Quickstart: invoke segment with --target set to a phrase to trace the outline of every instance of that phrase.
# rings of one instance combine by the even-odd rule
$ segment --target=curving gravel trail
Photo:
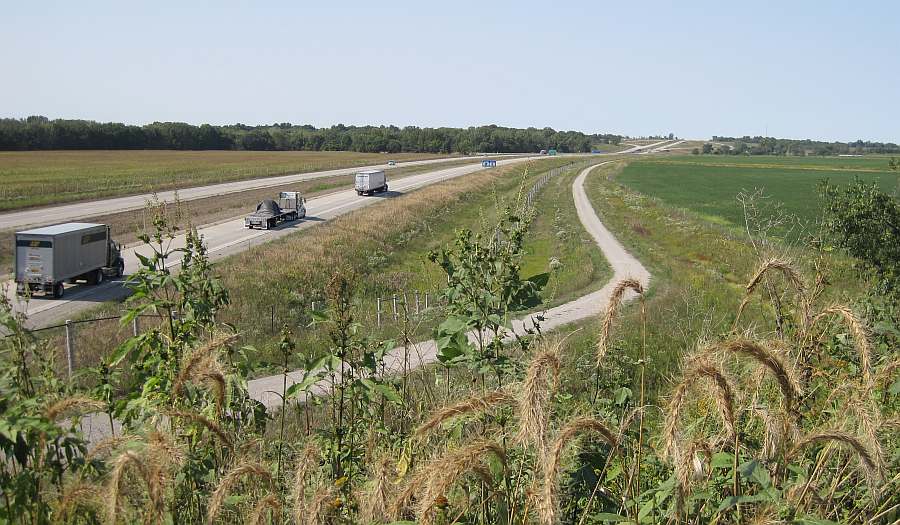
[[[651,274],[639,261],[626,250],[603,224],[593,208],[584,188],[585,180],[593,170],[612,161],[607,161],[590,166],[582,170],[573,182],[572,192],[578,216],[586,231],[591,235],[613,270],[613,275],[607,284],[601,289],[545,311],[514,320],[512,324],[512,332],[523,336],[527,327],[532,327],[538,314],[545,319],[540,323],[542,330],[549,331],[577,321],[597,316],[605,309],[613,289],[619,281],[628,278],[636,279],[646,288],[650,282]],[[433,339],[405,347],[396,348],[386,359],[386,373],[402,372],[405,360],[408,369],[425,366],[436,361],[437,348]],[[268,408],[275,408],[282,404],[280,393],[283,387],[283,375],[275,375],[248,381],[249,395],[264,404]],[[94,414],[83,419],[82,428],[88,441],[95,444],[110,434],[109,420],[104,415]],[[310,389],[313,394],[324,394],[330,390],[330,381],[322,380]],[[303,379],[303,371],[298,370],[288,374],[288,386]],[[636,295],[629,291],[624,299],[629,300]],[[471,333],[469,337],[474,340],[475,334]],[[119,423],[115,422],[118,434]],[[514,337],[512,333],[507,338]]]
[[[594,240],[613,270],[613,275],[607,284],[601,289],[545,311],[512,321],[512,332],[523,336],[527,328],[532,327],[538,315],[542,316],[541,329],[547,331],[584,319],[598,316],[606,307],[613,289],[619,281],[628,278],[636,279],[646,288],[650,281],[650,273],[639,261],[626,250],[603,224],[593,208],[584,189],[584,183],[591,170],[613,161],[608,161],[588,167],[581,171],[574,181],[572,191],[579,220]],[[386,358],[386,373],[403,372],[405,360],[407,370],[427,365],[436,361],[437,348],[433,339],[414,344],[407,348],[398,347]],[[250,396],[271,408],[281,405],[280,392],[283,386],[283,375],[274,375],[249,381]],[[288,374],[288,386],[302,380],[303,372],[297,371]],[[324,380],[313,387],[315,393],[326,393],[329,389],[329,382]],[[628,301],[636,295],[630,290],[625,297]],[[469,334],[470,341],[475,339],[475,332]],[[508,339],[513,339],[514,335],[510,332]]]

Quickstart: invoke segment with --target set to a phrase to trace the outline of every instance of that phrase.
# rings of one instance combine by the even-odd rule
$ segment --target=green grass
[[[628,186],[621,183],[630,166],[612,180],[594,175],[587,180],[586,191],[601,219],[622,244],[652,272],[646,307],[648,332],[647,343],[654,350],[649,367],[649,386],[651,393],[660,392],[668,386],[682,356],[694,350],[697,341],[729,331],[737,308],[745,292],[745,286],[760,263],[760,257],[742,232],[686,210],[682,204],[670,204],[670,199],[634,192],[629,179]],[[831,286],[820,300],[823,304],[831,301],[846,302],[861,295],[863,287],[848,258],[835,254],[822,254],[803,247],[792,247],[775,244],[775,249],[794,261],[811,281],[814,261],[827,270]],[[625,378],[635,378],[633,365],[639,356],[641,322],[636,304],[625,308],[621,323],[616,330],[616,351],[609,356],[615,364],[612,368],[621,372]],[[748,324],[771,326],[770,313],[753,302],[743,317]],[[697,206],[697,200],[685,198],[685,202]],[[637,165],[642,171],[647,165]]]
[[[433,154],[388,154],[348,152],[264,151],[202,151],[131,150],[127,151],[54,151],[0,152],[0,212],[29,207],[181,188],[216,183],[288,174],[384,163],[390,160],[404,161],[440,157]]]
[[[690,210],[712,222],[735,226],[743,225],[743,211],[737,197],[740,192],[752,192],[759,189],[774,202],[781,203],[783,211],[807,223],[811,223],[819,217],[822,205],[817,186],[825,179],[844,186],[856,177],[868,182],[876,182],[883,190],[892,191],[898,184],[898,174],[890,170],[885,157],[831,158],[679,156],[655,160],[637,160],[628,165],[617,179],[641,193],[659,198],[670,204]]]

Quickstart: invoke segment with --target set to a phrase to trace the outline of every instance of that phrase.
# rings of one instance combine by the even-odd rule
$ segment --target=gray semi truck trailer
[[[83,280],[90,284],[101,284],[106,277],[121,277],[124,271],[124,262],[119,244],[111,239],[109,226],[102,224],[80,223],[67,223],[15,232],[15,278],[18,293],[41,292],[60,298],[64,293],[64,283]]]

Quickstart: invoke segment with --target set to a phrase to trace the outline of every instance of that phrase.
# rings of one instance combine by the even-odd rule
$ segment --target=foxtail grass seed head
[[[319,525],[326,522],[327,517],[334,512],[340,509],[343,504],[333,484],[323,483],[320,487],[314,494],[302,521],[298,522],[307,525]]]
[[[310,440],[303,449],[298,460],[293,479],[291,491],[291,501],[293,505],[293,511],[295,519],[298,523],[302,522],[305,509],[306,499],[306,489],[309,479],[312,478],[320,459],[320,451],[314,442]]]
[[[559,381],[560,362],[559,355],[559,344],[544,349],[535,355],[528,367],[519,395],[518,405],[519,431],[517,438],[520,443],[534,445],[538,451],[546,451],[546,440],[550,410],[549,403],[552,395]]]
[[[423,466],[420,480],[424,482],[424,489],[418,498],[417,515],[418,522],[424,525],[429,525],[435,518],[435,503],[446,498],[451,487],[464,475],[469,472],[475,472],[476,467],[483,465],[492,455],[505,464],[505,455],[502,448],[496,441],[488,440],[478,440],[470,444],[450,451]]]
[[[260,499],[248,517],[245,523],[249,525],[263,525],[269,522],[266,518],[268,513],[272,514],[272,523],[276,523],[276,516],[281,512],[282,504],[280,500],[275,494],[269,493]]]
[[[678,430],[688,393],[693,385],[705,378],[710,381],[718,410],[727,435],[726,439],[734,436],[735,430],[734,390],[725,374],[708,359],[699,358],[690,361],[681,381],[674,390],[665,416],[663,434],[663,458],[673,459],[677,464],[682,452],[679,448]]]
[[[64,484],[62,492],[55,506],[56,517],[59,523],[66,523],[74,517],[75,513],[78,508],[87,508],[97,510],[102,509],[102,491],[98,486],[83,479],[74,479]]]
[[[879,483],[883,479],[883,475],[878,466],[871,448],[865,444],[864,439],[840,430],[827,430],[807,435],[798,442],[791,453],[792,458],[801,450],[815,443],[836,443],[852,450],[858,458],[861,472],[866,478],[873,493],[877,495],[879,491]]]
[[[257,483],[261,482],[270,489],[273,488],[273,479],[271,473],[262,464],[251,461],[246,461],[238,464],[229,471],[220,481],[214,492],[210,497],[206,523],[210,525],[214,523],[222,509],[226,497],[237,484],[244,478],[256,480]]]
[[[536,500],[538,516],[542,525],[554,525],[558,522],[559,506],[559,475],[561,468],[561,463],[564,450],[580,434],[589,433],[596,434],[603,438],[612,449],[617,446],[616,435],[603,423],[596,419],[588,417],[576,417],[568,422],[561,428],[544,459],[542,484],[539,490],[541,495]]]
[[[141,479],[146,485],[154,481],[150,475],[148,467],[137,453],[132,451],[124,451],[114,460],[107,486],[107,517],[110,523],[117,523],[119,511],[122,507],[122,502],[125,497],[126,488],[124,482],[129,467],[133,468]],[[153,487],[147,486],[148,495],[160,494],[161,490]]]
[[[856,350],[859,356],[860,362],[860,366],[863,376],[864,383],[867,389],[872,387],[873,378],[871,361],[872,357],[872,349],[867,328],[861,319],[846,305],[832,305],[825,309],[812,320],[811,327],[824,318],[831,316],[835,316],[842,320],[853,338]]]
[[[746,356],[751,358],[769,371],[776,380],[780,389],[788,412],[792,412],[796,409],[795,404],[801,393],[800,385],[792,368],[777,354],[763,345],[754,342],[746,339],[738,338],[726,342],[719,346],[727,352]]]
[[[596,359],[596,365],[599,367],[608,350],[612,326],[624,297],[626,291],[631,290],[643,297],[644,289],[640,282],[635,279],[629,278],[618,282],[612,292],[608,302],[604,314],[599,337],[597,344]]]
[[[801,326],[808,326],[810,322],[810,308],[807,287],[800,273],[789,261],[777,258],[771,258],[763,262],[746,286],[746,295],[739,308],[735,323],[739,320],[750,297],[754,292],[765,275],[772,271],[779,271],[794,289],[803,317],[801,321]]]
[[[516,400],[510,393],[503,389],[499,389],[483,395],[476,395],[445,406],[435,412],[422,424],[414,432],[415,437],[420,440],[426,439],[433,431],[444,423],[456,418],[468,415],[481,414],[498,407],[513,404]]]
[[[391,521],[388,503],[394,499],[394,486],[395,471],[393,458],[383,455],[376,461],[371,478],[361,498],[360,513],[363,522],[368,523],[376,522],[381,523]]]
[[[105,409],[105,403],[82,396],[72,396],[60,400],[52,404],[45,411],[45,416],[50,420],[55,422],[67,417],[75,417],[90,413],[101,411]]]
[[[225,445],[229,448],[233,448],[233,443],[225,431],[217,424],[213,421],[200,414],[193,412],[181,410],[173,410],[166,413],[169,417],[182,418],[201,425],[211,431]]]

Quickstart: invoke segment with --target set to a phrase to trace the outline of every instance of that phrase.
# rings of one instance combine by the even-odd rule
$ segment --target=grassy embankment
[[[166,150],[114,151],[56,151],[0,152],[0,212],[29,207],[135,194],[280,175],[385,163],[389,160],[406,161],[441,157],[446,155],[426,154],[382,154],[378,153],[286,151],[282,152],[228,151],[170,151]]]
[[[808,210],[808,220],[816,217],[797,188],[812,189],[822,174],[845,183],[853,174],[834,164],[837,173],[823,173],[815,162],[811,174],[789,172],[801,180],[782,181],[780,177],[787,166],[728,168],[716,172],[724,181],[716,185],[700,176],[665,174],[666,161],[650,162],[637,161],[610,178],[593,175],[585,185],[592,203],[606,226],[654,275],[642,308],[638,301],[623,307],[614,325],[599,384],[601,395],[611,400],[624,387],[628,388],[626,405],[635,403],[641,389],[642,349],[646,349],[646,404],[653,409],[646,411],[645,430],[648,441],[657,452],[665,447],[663,421],[689,357],[698,358],[702,347],[715,343],[730,332],[748,284],[764,258],[779,256],[800,271],[811,295],[816,268],[824,272],[826,288],[813,302],[815,312],[831,304],[853,304],[865,294],[865,286],[847,258],[834,252],[824,253],[771,238],[758,249],[730,221],[723,226],[721,216],[738,222],[741,212],[735,197],[747,179],[765,186],[772,199],[783,202],[787,209]],[[888,415],[872,416],[868,408],[856,408],[869,416],[845,413],[841,403],[865,403],[854,397],[847,401],[837,387],[859,382],[861,362],[853,346],[853,332],[838,322],[825,326],[819,343],[832,353],[816,354],[814,376],[828,377],[826,390],[807,394],[803,402],[805,427],[795,430],[801,434],[837,428],[851,436],[863,432],[865,447],[875,447],[876,436],[887,449],[887,477],[897,484],[897,460],[889,426],[873,427],[870,419]],[[619,407],[593,401],[595,382],[590,365],[598,349],[600,320],[574,324],[564,346],[561,397],[567,399],[567,413],[618,413]],[[768,408],[756,405],[765,390],[762,372],[745,361],[720,354],[709,354],[730,380],[738,420],[747,426],[745,459],[764,445],[752,418]],[[773,342],[781,357],[796,364],[798,350],[789,337],[779,346],[772,308],[767,299],[751,300],[737,327],[738,333]],[[701,428],[712,419],[714,429],[720,422],[711,388],[690,398],[699,404],[689,410],[686,419],[693,421],[680,446],[703,439]],[[779,276],[771,280],[791,319],[799,314],[791,285]],[[872,368],[884,372],[899,355],[890,345],[872,351]],[[567,489],[572,502],[588,496],[594,485],[573,474]],[[686,210],[705,210],[710,187],[722,196],[715,203],[715,217]],[[630,186],[659,188],[660,198],[635,192]],[[860,484],[858,493],[842,492],[842,498],[865,498],[865,484]],[[666,464],[657,453],[646,456],[648,466]],[[884,337],[889,329],[869,326],[874,336]],[[714,509],[720,502],[704,500],[700,492],[696,505],[705,503]],[[669,180],[665,187],[681,200],[668,196],[657,179]],[[890,183],[889,174],[875,173],[871,178]],[[891,498],[879,500],[879,512],[891,506]],[[852,470],[840,472],[847,480],[862,475]],[[651,487],[664,482],[665,476],[648,479]],[[833,518],[840,522],[839,506],[848,504],[835,503]],[[812,502],[792,502],[802,508],[816,507]],[[732,193],[730,205],[725,197],[727,185]],[[725,444],[711,450],[731,450]],[[647,181],[640,178],[648,174],[657,178]],[[606,483],[614,486],[616,478],[607,478]],[[876,428],[869,437],[864,429]],[[767,421],[763,427],[774,432]]]
[[[402,329],[417,338],[427,338],[436,318],[436,310],[411,319],[408,323],[391,319],[389,299],[382,303],[383,328],[376,329],[375,297],[388,298],[397,293],[401,306],[405,290],[410,310],[414,310],[414,291],[428,292],[431,307],[444,278],[439,268],[426,259],[430,251],[452,241],[455,228],[479,228],[483,219],[489,221],[495,212],[494,195],[508,201],[518,192],[524,165],[483,171],[439,184],[338,217],[325,227],[306,230],[222,261],[216,267],[231,295],[231,304],[222,314],[220,320],[233,323],[242,334],[242,342],[258,346],[260,353],[254,357],[256,375],[263,375],[275,364],[271,315],[274,305],[276,331],[286,322],[298,334],[300,346],[314,354],[323,343],[323,332],[304,328],[312,300],[322,306],[324,285],[336,266],[350,267],[358,277],[358,318],[374,336],[399,338]],[[526,245],[528,253],[523,262],[523,276],[530,277],[550,271],[550,280],[542,293],[543,307],[558,304],[602,285],[609,274],[608,267],[577,219],[570,185],[577,172],[573,171],[550,180],[535,200],[536,216]],[[86,366],[109,350],[109,342],[127,338],[129,329],[109,321],[79,337],[79,357]],[[570,159],[544,159],[530,165],[526,188],[552,167],[566,165]],[[118,313],[119,305],[106,305],[100,309],[82,314],[85,318]],[[552,257],[560,262],[554,271],[549,268]],[[420,306],[424,311],[424,296],[420,295]]]
[[[353,174],[318,179],[279,186],[233,193],[212,197],[197,199],[182,203],[179,210],[185,224],[202,225],[209,224],[239,216],[253,210],[259,201],[277,195],[279,191],[300,191],[308,198],[343,188],[351,187],[353,183]],[[79,220],[110,225],[114,239],[126,245],[137,241],[137,235],[147,227],[149,219],[145,211],[132,211],[123,212],[84,218]],[[458,160],[434,165],[408,166],[391,169],[388,173],[389,180],[393,180],[423,172],[478,163],[474,160]],[[12,259],[14,243],[14,230],[0,231],[0,275],[12,272]]]
[[[701,355],[696,349],[729,336],[736,309],[761,256],[780,254],[811,285],[812,267],[826,271],[829,285],[813,306],[853,300],[862,289],[846,258],[773,242],[761,253],[735,231],[617,183],[614,171],[592,175],[586,189],[607,227],[653,271],[653,280],[644,302],[623,306],[600,368],[594,368],[599,321],[587,322],[558,349],[550,340],[529,356],[508,349],[518,366],[501,385],[488,374],[464,368],[412,371],[389,386],[400,400],[388,406],[384,397],[351,397],[356,412],[335,419],[335,405],[345,406],[344,395],[297,407],[288,420],[269,419],[264,439],[253,441],[252,471],[265,480],[282,474],[280,437],[287,439],[286,461],[300,489],[271,488],[277,509],[285,500],[297,514],[315,509],[313,516],[336,515],[350,522],[390,522],[413,518],[435,524],[463,515],[466,522],[544,523],[671,522],[737,523],[782,521],[796,523],[860,522],[877,514],[874,524],[892,519],[889,509],[897,502],[896,436],[883,421],[857,409],[870,407],[859,387],[859,354],[844,351],[857,345],[841,323],[820,325],[822,332],[804,343],[811,353],[801,359],[790,335],[780,340],[772,330],[772,308],[752,300],[736,331],[760,342],[755,361],[747,350],[722,344]],[[445,216],[434,203],[468,203],[481,187],[468,186],[456,196],[449,189],[475,179],[468,177],[399,199],[379,216],[397,229],[371,245],[350,243],[360,234],[359,219],[297,235],[267,270],[279,273],[278,282],[254,284],[253,297],[310,266],[322,265],[312,276],[329,273],[349,253],[346,265],[369,264],[370,247],[403,246],[421,239],[400,226],[413,225],[430,237]],[[220,510],[221,496],[235,484],[223,467],[212,504],[198,506],[197,515]],[[243,421],[219,430],[228,444],[256,435]],[[333,454],[327,447],[341,439],[344,422],[358,434],[346,455]],[[312,233],[329,236],[296,267],[288,247],[308,249]],[[226,503],[229,520],[253,513],[252,503],[236,497]],[[797,318],[793,290],[772,273],[792,320]],[[873,370],[880,371],[892,348],[871,348]],[[645,410],[637,412],[642,372],[647,372]],[[809,375],[793,376],[793,366],[812,365]],[[350,477],[331,466],[345,457]],[[485,171],[476,182],[501,187]],[[872,438],[885,440],[884,464]],[[232,273],[225,273],[229,287],[239,290]],[[323,461],[311,461],[319,448],[327,454]],[[871,435],[864,434],[867,422],[876,423]],[[241,255],[232,264],[253,262]],[[398,231],[407,232],[403,242],[397,242]],[[697,360],[680,361],[690,352]],[[353,488],[334,496],[347,483]]]

